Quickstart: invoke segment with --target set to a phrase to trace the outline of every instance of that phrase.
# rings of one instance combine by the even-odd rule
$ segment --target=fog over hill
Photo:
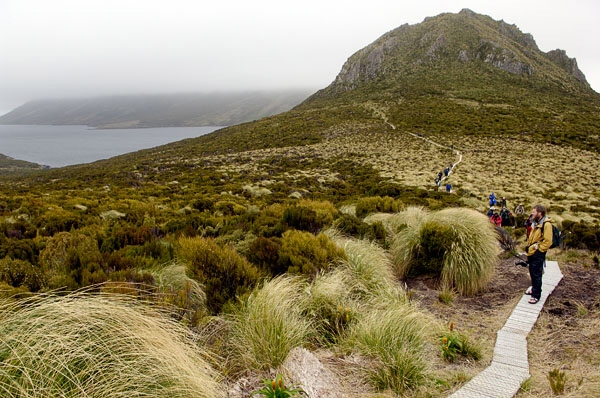
[[[78,125],[86,125],[99,128],[128,128],[182,126],[228,126],[262,118],[289,110],[312,93],[307,90],[282,90],[280,91],[262,91],[199,93],[113,96],[92,98],[50,99],[29,102],[0,117],[0,124]]]

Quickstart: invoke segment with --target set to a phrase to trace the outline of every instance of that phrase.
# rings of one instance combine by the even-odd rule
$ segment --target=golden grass
[[[243,303],[240,309],[232,315],[230,337],[235,365],[240,371],[255,369],[267,370],[278,366],[284,361],[291,349],[305,344],[312,330],[312,325],[308,318],[303,316],[303,312],[307,306],[307,299],[304,293],[304,281],[298,277],[291,277],[286,275],[267,281],[261,286],[255,289],[252,293]]]
[[[359,292],[364,296],[376,296],[383,291],[394,289],[398,286],[398,282],[394,272],[394,267],[388,252],[373,242],[362,240],[346,239],[339,237],[333,241],[345,250],[347,259],[343,260],[340,267],[345,268],[350,274],[353,280],[354,289]]]
[[[431,338],[431,326],[426,317],[409,304],[403,303],[397,303],[384,309],[376,309],[362,315],[350,330],[347,338],[343,343],[350,351],[355,352],[371,360],[366,367],[362,368],[362,375],[380,391],[390,389],[397,393],[416,388],[425,383],[428,376],[428,367],[424,347],[426,339]]]
[[[444,238],[453,240],[445,242],[440,280],[442,286],[448,289],[453,287],[461,294],[472,295],[486,287],[492,277],[499,250],[497,245],[495,232],[487,217],[473,210],[461,208],[450,208],[428,214],[412,209],[406,214],[399,214],[396,219],[398,224],[405,226],[394,236],[391,250],[400,276],[403,277],[408,274],[423,250],[423,236],[422,231],[427,228],[433,231],[444,229]]]
[[[412,131],[391,130],[383,124],[352,125],[339,127],[340,131],[317,144],[298,147],[273,148],[222,155],[208,156],[202,160],[215,166],[218,171],[232,175],[243,184],[251,184],[256,178],[267,179],[276,183],[287,183],[287,179],[298,180],[309,179],[321,185],[339,180],[339,170],[310,166],[311,159],[318,158],[326,161],[343,158],[372,167],[379,172],[381,177],[398,184],[433,189],[435,176],[448,165],[458,161],[458,156],[449,148],[450,144],[464,156],[448,180],[456,191],[472,194],[468,206],[484,212],[487,206],[487,197],[492,190],[499,196],[506,196],[511,210],[522,201],[528,208],[538,203],[544,203],[551,209],[560,206],[567,209],[560,217],[577,220],[587,216],[590,221],[598,220],[598,215],[588,215],[569,210],[573,205],[590,206],[590,201],[600,199],[600,185],[597,178],[597,172],[600,168],[600,159],[595,153],[568,147],[531,142],[526,136],[522,139],[500,136],[447,136],[424,133],[426,138],[442,145],[438,146],[411,135]],[[261,167],[262,161],[279,157],[286,157],[297,163],[297,168],[288,168],[285,173],[270,175],[268,168]],[[549,170],[543,177],[539,177],[539,170]],[[190,162],[201,162],[190,158]],[[311,189],[320,188],[314,185]]]
[[[127,296],[91,294],[82,291],[63,296],[50,295],[38,296],[16,303],[0,302],[0,396],[7,397],[94,396],[99,397],[221,397],[225,395],[215,372],[204,359],[206,353],[193,344],[190,332],[182,326],[157,313],[149,307]]]

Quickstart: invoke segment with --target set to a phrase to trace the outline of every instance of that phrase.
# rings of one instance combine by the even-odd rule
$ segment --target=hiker
[[[446,186],[446,192],[450,193],[452,189],[452,185],[449,183],[447,183]]]
[[[531,213],[528,218],[525,220],[524,225],[526,229],[526,237],[529,238],[531,232],[533,219],[533,215]]]
[[[487,213],[487,217],[490,218],[491,218],[495,210],[494,206],[490,207]]]
[[[490,221],[497,226],[500,227],[502,223],[502,219],[496,210],[490,218]]]
[[[511,225],[510,220],[511,213],[510,212],[506,207],[502,207],[501,211],[500,212],[500,216],[502,220],[501,225],[504,226],[509,226]]]
[[[495,206],[497,202],[496,199],[494,192],[492,192],[490,196],[489,194],[489,202],[490,206]]]
[[[438,178],[441,182],[443,174],[443,173],[441,170],[438,174]]]
[[[444,169],[444,174],[447,178],[448,177],[450,170],[448,167]]]
[[[515,214],[517,215],[521,215],[525,213],[525,211],[524,207],[522,203],[520,203],[515,209]]]
[[[500,203],[500,207],[507,207],[507,202],[505,197],[502,197]]]
[[[552,246],[552,238],[553,232],[550,218],[546,216],[546,208],[539,204],[532,209],[532,229],[527,241],[526,251],[531,281],[531,289],[527,289],[526,294],[532,295],[528,302],[535,305],[540,299],[541,295],[543,269],[547,250]]]

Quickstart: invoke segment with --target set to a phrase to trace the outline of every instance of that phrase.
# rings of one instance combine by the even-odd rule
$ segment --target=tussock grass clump
[[[393,289],[396,285],[396,278],[394,274],[393,264],[386,251],[374,243],[364,240],[356,240],[344,239],[339,237],[334,241],[344,249],[347,258],[341,262],[341,266],[347,269],[352,277],[355,291],[362,296],[371,295],[376,295],[383,290]]]
[[[417,227],[430,215],[429,211],[421,207],[411,206],[400,212],[394,214],[381,220],[389,234],[395,234],[404,229]],[[369,219],[376,220],[370,216]],[[364,222],[368,222],[366,218]]]
[[[413,217],[411,223],[399,231],[395,237],[392,247],[392,251],[399,274],[404,276],[410,273],[434,273],[439,275],[442,286],[448,288],[454,287],[460,294],[472,295],[486,287],[493,274],[498,252],[497,237],[494,229],[487,217],[473,210],[457,208],[441,210],[421,218]]]
[[[206,306],[206,295],[200,283],[187,275],[185,265],[179,263],[175,261],[158,270],[154,274],[154,278],[158,286],[158,289],[161,294],[161,301],[164,303],[174,305],[177,309],[179,317],[192,325],[196,325],[201,317],[207,314],[208,310]]]
[[[309,287],[309,294],[308,313],[315,322],[316,334],[316,339],[321,343],[325,345],[336,343],[340,337],[347,331],[349,325],[355,318],[355,316],[360,309],[360,303],[353,294],[356,286],[353,278],[348,269],[342,267],[338,267],[327,273],[317,275]]]
[[[292,348],[304,345],[313,329],[310,321],[302,315],[306,307],[305,282],[299,277],[280,276],[264,283],[260,288],[256,288],[232,316],[231,321],[230,342],[232,346],[234,365],[242,369],[259,369],[266,370],[277,367],[283,362]]]
[[[101,397],[223,397],[224,393],[216,379],[216,374],[203,358],[206,354],[194,344],[188,331],[180,325],[158,314],[149,307],[126,296],[113,296],[78,292],[62,297],[49,295],[33,297],[25,301],[0,304],[0,396],[8,397],[96,396]]]
[[[429,324],[423,314],[417,311],[407,304],[397,303],[386,308],[371,311],[363,315],[351,328],[344,344],[350,351],[358,353],[368,359],[368,365],[361,370],[366,378],[379,390],[391,389],[398,394],[410,389],[416,388],[427,380],[427,364],[424,352],[424,343],[428,338]]]

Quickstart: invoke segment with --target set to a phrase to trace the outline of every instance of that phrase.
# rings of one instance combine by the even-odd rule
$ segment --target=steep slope
[[[546,54],[539,50],[532,35],[522,33],[517,27],[465,9],[457,14],[443,14],[425,19],[422,23],[413,26],[406,24],[385,34],[373,43],[351,56],[345,64],[333,83],[314,97],[334,97],[344,92],[360,90],[374,97],[383,96],[380,89],[411,91],[417,94],[422,94],[433,88],[442,91],[483,89],[491,82],[502,85],[514,84],[523,78],[533,87],[549,88],[554,87],[576,94],[589,95],[591,91],[583,73],[579,70],[574,59],[569,59],[564,50],[555,50]]]
[[[176,126],[220,126],[233,125],[261,118],[289,110],[308,96],[310,92],[301,90],[291,90],[289,91],[263,91],[231,93],[150,95],[99,97],[93,98],[41,100],[29,102],[1,117],[0,124],[27,124],[70,125],[77,124],[103,128],[126,128]]]
[[[305,109],[336,103],[375,101],[386,109],[388,119],[397,127],[428,132],[445,133],[490,134],[507,133],[520,135],[539,141],[579,146],[583,148],[600,148],[598,129],[600,125],[600,95],[592,90],[578,67],[575,59],[570,59],[562,49],[545,53],[539,50],[532,36],[521,32],[517,27],[464,9],[459,14],[442,14],[415,25],[404,25],[388,33],[350,57],[331,85],[313,95],[298,108]]]

